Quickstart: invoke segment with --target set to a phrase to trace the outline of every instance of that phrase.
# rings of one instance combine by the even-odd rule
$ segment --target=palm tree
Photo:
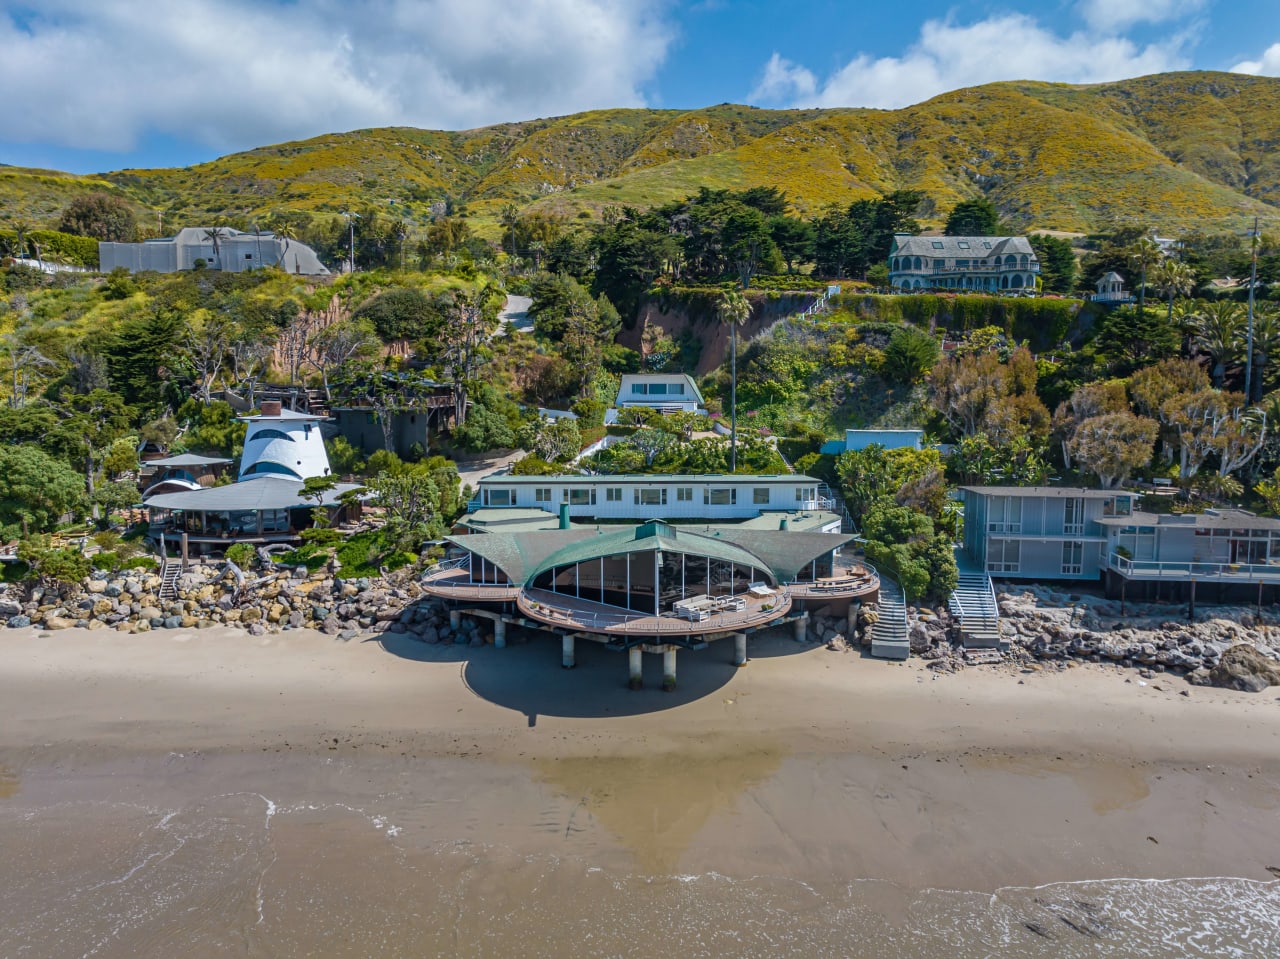
[[[750,305],[743,293],[737,290],[727,290],[721,294],[716,306],[716,311],[722,322],[729,324],[731,332],[731,449],[730,472],[736,472],[736,331],[738,326],[745,322],[751,311]]]
[[[1210,304],[1204,304],[1196,316],[1194,342],[1197,348],[1208,356],[1213,364],[1211,373],[1215,387],[1222,387],[1227,366],[1241,356],[1241,339],[1244,328],[1243,315],[1239,304],[1224,299]]]
[[[1280,310],[1272,306],[1261,306],[1255,311],[1254,330],[1254,374],[1253,387],[1255,393],[1261,394],[1269,362],[1280,358]]]
[[[31,229],[31,225],[28,221],[21,219],[17,219],[12,222],[12,227],[16,234],[16,258],[24,258],[26,254],[27,236]]]
[[[1175,296],[1187,296],[1194,290],[1196,278],[1194,271],[1188,264],[1172,259],[1164,259],[1154,268],[1152,278],[1155,286],[1168,301],[1168,320],[1172,324],[1173,316],[1173,307]]]
[[[220,258],[220,241],[222,234],[222,226],[215,226],[204,231],[203,235],[203,239],[212,243],[214,252],[215,268],[220,270],[222,266]]]
[[[1148,268],[1158,264],[1163,257],[1163,253],[1159,245],[1149,238],[1143,237],[1130,246],[1127,252],[1128,259],[1140,269],[1139,304],[1139,314],[1144,313],[1145,301],[1145,291]]]
[[[291,241],[297,238],[296,229],[291,222],[277,215],[272,221],[270,228],[276,238],[283,241],[283,246],[280,250],[277,266],[282,266],[287,272],[287,267],[283,267],[285,257]]]

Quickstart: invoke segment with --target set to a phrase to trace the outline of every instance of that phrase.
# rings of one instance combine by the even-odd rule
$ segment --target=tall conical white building
[[[319,426],[324,417],[283,409],[279,401],[263,401],[259,413],[238,417],[248,425],[239,473],[239,481],[266,475],[275,475],[304,480],[309,477],[329,475],[330,466]]]

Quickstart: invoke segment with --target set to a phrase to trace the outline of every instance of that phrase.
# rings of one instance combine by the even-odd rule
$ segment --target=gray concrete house
[[[99,260],[102,273],[121,267],[132,273],[147,271],[169,273],[194,269],[197,260],[203,260],[208,268],[228,272],[238,272],[267,267],[278,267],[290,273],[305,275],[327,275],[329,271],[310,247],[297,241],[280,238],[270,232],[248,233],[228,228],[187,227],[173,237],[149,240],[139,243],[99,242]]]

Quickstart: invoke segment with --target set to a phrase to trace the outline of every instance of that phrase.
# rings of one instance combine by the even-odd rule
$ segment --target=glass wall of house
[[[804,582],[813,582],[834,576],[835,551],[831,551],[816,558],[798,571],[794,581],[799,583]]]
[[[253,537],[260,534],[289,532],[291,528],[290,511],[286,509],[270,509],[266,510],[174,511],[172,522],[174,528],[193,536],[214,537]],[[310,526],[309,511],[303,510],[308,521],[305,525]]]
[[[1199,562],[1258,565],[1268,565],[1274,560],[1280,560],[1280,531],[1224,527],[1220,528],[1197,529],[1195,533],[1195,560]]]
[[[591,559],[539,573],[531,587],[639,613],[651,614],[670,612],[677,603],[690,596],[705,595],[735,595],[746,593],[752,584],[762,582],[773,584],[773,579],[767,570],[750,565],[728,562],[671,550],[634,552]]]
[[[483,557],[472,553],[470,557],[471,582],[482,584],[507,585],[510,581],[506,573],[500,568]]]

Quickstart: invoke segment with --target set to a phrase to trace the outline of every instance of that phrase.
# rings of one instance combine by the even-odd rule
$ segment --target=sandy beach
[[[927,929],[942,929],[953,955],[1146,955],[1186,954],[1126,926],[1139,907],[1110,905],[1117,881],[1166,880],[1182,905],[1146,904],[1194,922],[1198,898],[1249,911],[1253,927],[1231,918],[1234,955],[1270,955],[1280,941],[1280,689],[1259,695],[1192,687],[1172,675],[1141,681],[1134,671],[1099,665],[1013,675],[976,668],[939,678],[919,663],[889,664],[773,638],[753,638],[747,668],[732,668],[727,644],[680,655],[680,689],[662,693],[657,657],[646,657],[646,690],[628,691],[623,655],[580,643],[577,670],[560,670],[557,643],[537,636],[504,649],[430,646],[395,635],[345,643],[303,630],[253,637],[237,630],[43,633],[29,629],[0,632],[0,842],[0,957],[114,955],[651,955],[657,942],[679,942],[685,954],[761,954],[735,909],[766,917],[777,955],[848,955],[850,929],[861,929],[862,955],[937,955]],[[1113,884],[1083,894],[1064,884]]]

